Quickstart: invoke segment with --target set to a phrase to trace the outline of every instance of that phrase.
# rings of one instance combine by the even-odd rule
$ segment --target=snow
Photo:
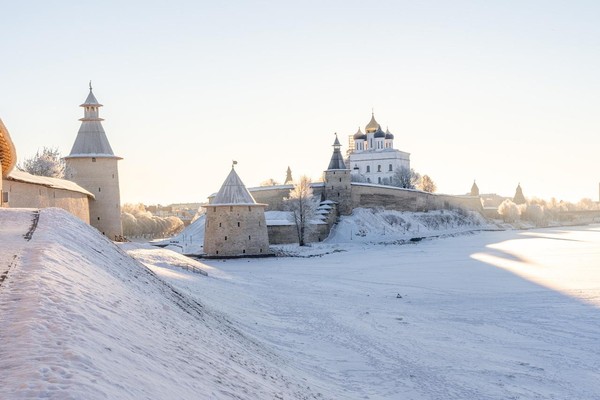
[[[366,224],[365,220],[390,222],[383,210],[361,215],[361,211],[343,220],[329,242],[294,250],[300,257],[192,261],[170,251],[137,244],[123,244],[122,250],[80,221],[59,209],[44,209],[30,242],[23,237],[33,224],[34,210],[0,210],[0,273],[11,264],[7,277],[0,285],[0,380],[1,398],[229,399],[316,398],[352,399],[596,399],[600,388],[600,226],[466,233],[465,229],[481,229],[469,215],[444,220],[431,213],[404,215],[404,223],[419,224],[418,234],[446,232],[444,237],[403,244],[398,239],[415,234],[399,230],[387,232],[392,240],[382,240],[379,223]],[[358,225],[366,235],[343,239]],[[187,265],[208,272],[208,276],[180,268]],[[124,250],[148,266],[131,259]]]
[[[208,261],[202,262],[227,274],[227,279],[198,277],[191,280],[163,277],[179,289],[226,313],[237,326],[295,363],[303,372],[316,374],[328,384],[325,393],[333,393],[337,399],[595,399],[600,391],[600,234],[600,227],[544,230],[489,232],[427,240],[405,245],[350,242],[320,244],[321,257]],[[298,254],[312,255],[315,246],[297,250]],[[161,267],[152,269],[162,277]]]
[[[32,210],[2,210],[0,214],[2,263],[6,262],[5,255],[9,253],[17,257],[0,289],[0,397],[8,399],[118,399],[199,399],[318,398],[316,391],[309,389],[301,374],[288,366],[287,362],[259,343],[243,334],[220,313],[176,290],[126,254],[92,228],[62,210],[42,209],[37,229],[29,243],[22,238],[32,221]],[[192,277],[207,277],[191,272],[181,272]]]

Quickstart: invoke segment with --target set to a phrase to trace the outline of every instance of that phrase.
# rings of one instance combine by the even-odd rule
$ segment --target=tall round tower
[[[269,245],[268,234],[264,210],[267,204],[258,204],[243,184],[232,165],[231,171],[219,191],[210,204],[205,205],[206,211],[204,245],[204,253],[209,257],[229,257],[264,256],[269,253]]]
[[[66,167],[66,178],[74,182],[94,194],[95,200],[90,200],[90,224],[110,239],[113,240],[122,235],[120,194],[118,170],[118,161],[123,158],[115,156],[106,135],[101,122],[103,119],[99,117],[99,108],[103,106],[97,100],[92,91],[91,81],[89,93],[84,103],[80,105],[84,110],[84,117],[80,119],[81,123],[76,139],[69,155],[65,157]]]

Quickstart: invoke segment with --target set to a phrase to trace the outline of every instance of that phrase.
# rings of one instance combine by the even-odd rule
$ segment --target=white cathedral
[[[365,134],[361,131],[360,126],[355,134],[349,136],[349,148],[347,154],[347,164],[353,176],[354,180],[363,180],[368,183],[383,184],[388,184],[396,171],[403,167],[410,170],[410,154],[396,149],[394,149],[394,135],[387,130],[384,132],[372,113],[372,118],[365,128]]]

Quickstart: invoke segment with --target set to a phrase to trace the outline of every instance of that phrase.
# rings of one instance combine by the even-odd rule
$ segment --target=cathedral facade
[[[359,127],[357,132],[349,137],[349,149],[347,155],[347,163],[353,177],[353,181],[378,184],[390,184],[395,173],[402,168],[410,169],[410,154],[394,148],[394,136],[389,130],[383,131],[372,113],[372,118],[365,128],[364,134]]]

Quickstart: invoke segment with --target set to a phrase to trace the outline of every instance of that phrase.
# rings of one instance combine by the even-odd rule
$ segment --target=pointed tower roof
[[[335,140],[333,145],[334,149],[328,168],[328,170],[346,169],[346,167],[340,149],[341,149],[341,145],[338,139],[337,132],[335,135]]]
[[[286,178],[284,184],[285,185],[289,184],[293,184],[293,180],[292,175],[291,168],[288,166],[286,173]]]
[[[257,204],[255,200],[245,186],[237,174],[233,165],[231,171],[223,183],[210,206],[217,205],[248,205]]]
[[[479,196],[480,192],[475,180],[474,181],[471,190],[470,195],[473,196]]]
[[[376,132],[379,127],[379,122],[378,124],[374,117],[374,112],[372,112],[372,117],[369,123],[366,125],[365,130],[366,133],[371,133]]]
[[[120,159],[120,157],[115,156],[102,125],[103,119],[99,117],[99,108],[103,106],[98,102],[93,93],[90,81],[90,91],[84,103],[80,105],[84,110],[84,117],[80,119],[82,123],[78,132],[77,136],[70,153],[66,158],[80,158],[89,157],[112,158],[116,158]]]
[[[526,202],[526,200],[523,194],[522,187],[521,189],[520,183],[519,183],[516,189],[516,190],[515,194],[513,198],[513,202],[518,205],[521,204],[525,204]]]

